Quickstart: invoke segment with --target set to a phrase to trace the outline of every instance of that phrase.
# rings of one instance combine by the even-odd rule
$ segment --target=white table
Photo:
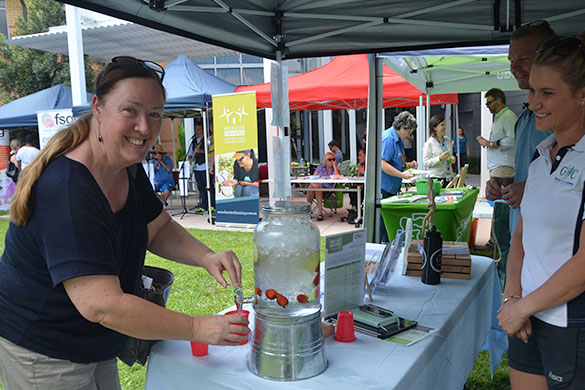
[[[356,332],[357,341],[350,343],[340,343],[330,337],[325,340],[325,349],[329,364],[327,370],[319,376],[298,382],[281,382],[264,379],[251,374],[246,366],[250,345],[235,347],[209,346],[209,355],[200,358],[192,356],[189,343],[185,341],[162,341],[153,346],[148,366],[145,390],[216,389],[329,389],[334,385],[335,389],[411,389],[415,390],[438,389],[462,389],[473,367],[476,357],[493,325],[493,315],[501,300],[499,293],[494,295],[494,262],[489,258],[473,256],[471,280],[443,279],[438,286],[423,285],[420,278],[394,275],[387,291],[375,291],[374,304],[392,309],[401,317],[417,320],[420,324],[440,329],[435,333],[408,348]]]
[[[360,185],[364,184],[364,179],[355,177],[349,178],[347,177],[335,179],[327,178],[314,178],[311,176],[306,176],[308,177],[290,178],[291,188],[291,198],[294,190],[292,187],[295,184],[305,184],[309,185],[314,183],[317,184],[325,183],[340,184],[354,184],[358,187],[329,188],[310,188],[306,187],[296,190],[320,192],[335,192],[339,191],[344,192],[357,192],[357,217],[356,221],[361,221],[362,216],[361,209],[361,192]]]

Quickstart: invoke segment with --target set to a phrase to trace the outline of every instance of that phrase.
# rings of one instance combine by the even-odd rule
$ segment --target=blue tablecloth
[[[473,366],[477,355],[488,335],[495,365],[505,350],[494,315],[501,302],[493,261],[489,258],[472,256],[471,280],[443,279],[438,286],[422,285],[420,278],[397,275],[393,276],[387,289],[377,290],[374,296],[374,304],[391,309],[402,317],[415,320],[423,325],[439,329],[436,333],[409,347],[405,347],[358,333],[356,342],[340,343],[330,337],[325,340],[325,349],[329,365],[324,373],[316,377],[298,382],[278,382],[257,377],[249,372],[246,366],[250,345],[235,347],[209,346],[209,355],[198,358],[191,355],[189,342],[183,341],[161,341],[153,347],[148,366],[145,389],[149,390],[214,389],[325,389],[334,384],[336,389],[413,389],[417,390],[434,389],[462,389]]]

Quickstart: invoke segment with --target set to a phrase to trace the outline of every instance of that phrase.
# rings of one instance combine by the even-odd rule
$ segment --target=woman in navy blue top
[[[228,285],[221,272],[227,271],[233,285],[241,286],[241,266],[233,251],[214,253],[173,220],[163,209],[140,164],[160,133],[165,94],[162,84],[163,68],[154,63],[127,57],[115,57],[98,75],[90,113],[55,135],[40,153],[21,174],[11,208],[11,220],[0,265],[0,377],[6,388],[36,388],[36,383],[42,381],[47,388],[109,388],[119,388],[115,358],[123,349],[127,336],[145,339],[176,339],[223,345],[236,345],[248,337],[235,334],[249,331],[236,324],[246,325],[248,320],[239,316],[190,316],[165,309],[137,296],[146,250],[174,261],[205,268],[224,288]],[[104,367],[110,367],[104,376]]]
[[[458,130],[458,135],[455,140],[452,141],[452,150],[454,155],[457,159],[458,168],[462,168],[467,162],[469,147],[468,149],[468,144],[464,129],[460,126]]]

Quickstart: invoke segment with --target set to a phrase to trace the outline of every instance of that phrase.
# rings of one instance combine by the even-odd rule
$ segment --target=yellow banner
[[[257,125],[256,96],[255,92],[248,92],[244,93],[238,93],[212,96],[213,113],[215,153],[220,155],[225,153],[257,148]]]

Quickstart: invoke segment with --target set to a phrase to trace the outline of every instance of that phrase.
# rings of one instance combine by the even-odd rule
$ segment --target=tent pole
[[[366,230],[366,236],[367,242],[380,242],[380,237],[379,224],[383,222],[379,211],[381,194],[380,192],[381,148],[381,137],[383,122],[383,114],[381,105],[382,101],[382,63],[380,59],[377,59],[375,54],[368,54],[369,72],[369,86],[367,127],[366,156],[366,170],[364,190],[364,226]]]
[[[430,96],[427,92],[426,99],[426,121],[425,125],[426,129],[426,135],[425,140],[427,140],[430,136],[430,127],[429,129],[430,119]]]
[[[418,129],[417,134],[417,160],[419,167],[424,168],[422,163],[423,159],[423,148],[425,139],[424,112],[423,99],[423,95],[419,95],[419,103],[417,113],[418,113],[417,118]]]
[[[210,184],[209,170],[208,147],[208,105],[206,101],[205,108],[201,113],[203,118],[203,126],[204,132],[203,136],[204,142],[205,164],[206,168],[206,190],[208,193],[207,199],[208,201],[208,209],[207,209],[209,216],[211,224],[212,222],[212,215],[210,191],[211,191]]]
[[[173,158],[173,167],[176,168],[177,168],[178,164],[177,163],[177,155],[176,150],[175,135],[174,118],[171,118],[171,130],[172,138]]]
[[[459,123],[459,119],[458,104],[453,104],[454,110],[455,134],[453,139],[457,142],[455,142],[457,158],[457,171],[460,175],[460,150],[458,136]]]

